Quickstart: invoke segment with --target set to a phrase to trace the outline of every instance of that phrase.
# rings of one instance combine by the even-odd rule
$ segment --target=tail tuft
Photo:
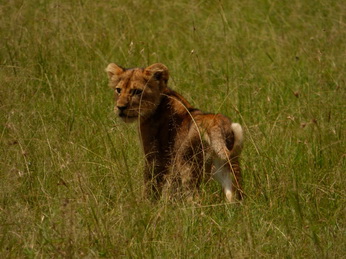
[[[231,152],[231,156],[239,156],[242,150],[243,146],[244,137],[243,134],[243,130],[240,124],[238,123],[232,123],[231,126],[234,136],[234,146]]]

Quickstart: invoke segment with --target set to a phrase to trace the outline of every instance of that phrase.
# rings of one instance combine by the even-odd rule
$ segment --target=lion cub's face
[[[125,69],[112,63],[107,66],[106,71],[108,74],[109,80],[109,84],[115,91],[115,112],[126,122],[132,122],[139,118],[144,120],[151,115],[159,104],[161,99],[161,93],[166,89],[169,75],[167,67],[160,63],[154,64],[146,68]]]

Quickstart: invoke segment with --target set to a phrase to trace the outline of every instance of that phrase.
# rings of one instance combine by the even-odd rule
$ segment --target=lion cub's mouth
[[[139,116],[137,115],[128,115],[124,113],[119,113],[119,115],[118,116],[122,118],[136,118]]]
[[[138,117],[137,113],[136,115],[126,114],[125,112],[121,111],[119,111],[118,114],[119,117],[126,122],[130,122],[135,121]]]

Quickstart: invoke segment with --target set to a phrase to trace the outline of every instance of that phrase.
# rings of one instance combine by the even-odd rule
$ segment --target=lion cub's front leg
[[[145,184],[144,188],[145,196],[148,198],[159,199],[160,197],[163,185],[164,177],[163,171],[162,167],[159,162],[158,157],[151,154],[146,157],[146,162],[144,172],[144,184]]]
[[[167,158],[160,151],[160,143],[155,134],[148,134],[148,131],[152,132],[150,125],[141,124],[140,130],[141,140],[145,157],[144,180],[144,190],[146,198],[155,199],[159,199],[161,195],[162,189],[164,182],[164,177],[167,171]]]

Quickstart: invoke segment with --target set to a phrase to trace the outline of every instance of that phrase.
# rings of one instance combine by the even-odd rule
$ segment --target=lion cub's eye
[[[143,92],[143,90],[139,89],[133,89],[132,92],[133,95],[141,95]]]
[[[116,91],[119,95],[121,92],[121,88],[116,88]]]

